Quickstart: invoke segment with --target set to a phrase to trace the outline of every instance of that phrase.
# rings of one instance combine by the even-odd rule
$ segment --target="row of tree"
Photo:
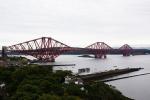
[[[101,82],[97,83],[93,83],[81,85],[77,85],[73,83],[67,84],[64,83],[64,77],[68,75],[68,76],[72,75],[71,72],[67,71],[58,71],[54,73],[51,66],[50,66],[49,66],[27,65],[29,66],[21,67],[16,67],[8,68],[0,67],[0,84],[5,83],[6,85],[5,87],[0,89],[0,100],[130,100],[130,99],[124,96],[118,91],[114,89],[110,88],[110,86],[105,84]],[[84,87],[84,90],[80,89]]]

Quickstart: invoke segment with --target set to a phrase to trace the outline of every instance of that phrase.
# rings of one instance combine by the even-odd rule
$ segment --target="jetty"
[[[104,72],[96,73],[85,75],[79,75],[80,78],[85,82],[94,81],[98,80],[102,80],[116,76],[117,76],[129,73],[141,70],[142,69],[144,68],[125,68],[123,69],[119,69],[111,70]]]

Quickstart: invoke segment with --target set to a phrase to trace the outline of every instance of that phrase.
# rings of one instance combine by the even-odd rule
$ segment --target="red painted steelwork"
[[[38,60],[45,61],[54,62],[56,57],[57,57],[61,54],[68,51],[72,50],[72,48],[56,40],[49,37],[44,37],[40,38],[29,41],[21,43],[7,47],[7,50],[11,52],[14,52],[27,55],[30,55],[38,59]]]
[[[133,50],[128,44],[127,44],[123,45],[123,46],[118,49],[120,49],[122,54],[124,55],[122,56],[130,56]]]
[[[86,47],[90,53],[94,54],[95,56],[95,58],[101,58],[99,59],[103,58],[107,58],[106,54],[112,49],[111,47],[103,42],[97,42],[91,45]]]

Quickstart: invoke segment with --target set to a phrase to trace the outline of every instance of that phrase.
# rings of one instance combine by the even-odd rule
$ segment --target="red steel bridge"
[[[17,53],[21,54],[30,55],[38,59],[39,60],[43,61],[54,62],[56,57],[57,57],[63,53],[67,52],[68,51],[72,50],[72,48],[54,39],[50,37],[43,37],[41,38],[40,38],[28,41],[14,45],[10,46],[7,47],[7,51],[11,52],[12,53]]]
[[[73,48],[58,41],[50,37],[43,37],[41,38],[40,38],[28,41],[14,45],[6,47],[5,49],[9,52],[12,53],[16,53],[26,55],[30,55],[36,58],[41,61],[52,62],[54,62],[56,57],[57,57],[62,54],[69,51],[76,50],[81,50],[79,49]],[[115,50],[104,42],[97,42],[84,48],[89,54],[92,54],[96,57],[94,58],[99,58],[99,59],[103,58],[107,58],[107,54],[112,50]],[[133,49],[127,44],[126,44],[119,48],[119,50],[123,55],[124,56],[130,56],[132,52]]]
[[[99,59],[103,58],[107,58],[106,54],[112,49],[110,46],[103,42],[97,42],[93,44],[86,47],[88,49],[89,53],[93,54],[95,57],[96,58],[101,58]]]
[[[130,56],[133,50],[128,44],[126,44],[121,47],[119,49],[123,55],[124,56]]]
[[[86,47],[87,50],[88,48],[88,52],[94,55],[96,57],[94,58],[99,58],[99,59],[103,58],[107,58],[107,56],[106,55],[110,52],[112,52],[110,51],[114,49],[105,43],[103,42],[97,42],[91,45]],[[124,56],[130,56],[133,50],[128,44],[126,44],[124,45],[118,49],[123,55]]]

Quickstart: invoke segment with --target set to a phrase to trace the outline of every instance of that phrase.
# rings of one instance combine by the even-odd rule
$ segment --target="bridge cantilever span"
[[[128,44],[124,44],[123,46],[119,48],[119,49],[123,55],[124,56],[130,56],[133,50]]]
[[[12,53],[17,53],[21,54],[30,55],[38,59],[39,60],[43,61],[54,62],[56,57],[57,57],[63,53],[67,52],[68,51],[72,50],[72,48],[71,47],[64,44],[50,37],[43,37],[41,38],[40,38],[28,41],[14,45],[10,46],[7,47],[7,50]]]
[[[95,55],[95,58],[101,58],[99,59],[103,58],[107,58],[107,56],[106,56],[108,52],[112,49],[110,46],[103,42],[97,42],[91,45],[86,47],[86,50],[87,48],[90,53]]]

